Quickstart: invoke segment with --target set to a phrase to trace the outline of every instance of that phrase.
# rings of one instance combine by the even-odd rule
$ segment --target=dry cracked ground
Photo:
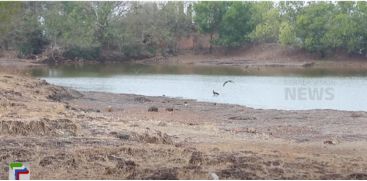
[[[0,179],[7,179],[8,163],[14,161],[26,161],[31,163],[31,179],[213,179],[217,177],[221,179],[367,179],[367,112],[348,112],[325,110],[301,111],[258,110],[239,106],[198,102],[191,100],[174,99],[163,97],[146,97],[134,95],[114,94],[91,92],[79,92],[51,85],[44,81],[19,75],[0,74]]]

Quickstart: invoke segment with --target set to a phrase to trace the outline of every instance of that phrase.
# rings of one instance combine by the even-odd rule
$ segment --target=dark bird
[[[223,87],[228,83],[234,83],[234,81],[230,80],[228,80],[223,83]]]
[[[219,94],[217,91],[216,93],[213,89],[213,96],[218,96]]]

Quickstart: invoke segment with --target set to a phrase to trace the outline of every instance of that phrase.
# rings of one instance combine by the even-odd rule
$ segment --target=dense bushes
[[[80,59],[89,60],[97,60],[100,56],[100,49],[99,47],[93,48],[87,48],[73,47],[63,52],[63,57],[68,58],[66,59],[77,60],[82,60]]]
[[[367,55],[367,2],[282,2],[278,3],[266,2],[238,2],[234,3],[228,2],[199,2],[194,5],[196,15],[195,21],[202,33],[219,34],[212,42],[220,45],[229,46],[239,46],[244,43],[248,43],[249,37],[252,42],[264,42],[279,43],[285,46],[291,46],[303,48],[311,52],[317,53],[321,56],[333,53],[337,50],[341,49],[353,54]]]

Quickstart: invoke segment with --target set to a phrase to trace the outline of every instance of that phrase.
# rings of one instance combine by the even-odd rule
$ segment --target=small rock
[[[41,80],[39,84],[42,85],[48,85],[48,84],[45,80]]]
[[[186,108],[189,104],[185,101],[184,104]]]
[[[121,134],[117,134],[116,137],[123,140],[128,140],[130,137],[130,135],[125,133],[119,133]]]
[[[52,156],[46,156],[48,157],[44,157],[39,163],[40,166],[43,167],[50,165],[54,162],[56,158]]]
[[[166,111],[171,112],[175,109],[172,108],[166,108]]]
[[[315,62],[307,62],[302,65],[304,67],[310,67],[314,66]]]
[[[362,117],[362,115],[358,113],[352,113],[351,116],[353,118],[357,118]]]
[[[111,106],[108,106],[107,110],[108,112],[112,112],[113,110]]]
[[[188,105],[188,104],[185,100],[184,105],[186,108]]]
[[[202,153],[198,151],[194,151],[192,154],[190,159],[189,162],[190,165],[200,166],[204,160],[203,155]]]
[[[247,128],[247,132],[250,133],[257,133],[256,129],[254,128]]]
[[[158,112],[158,108],[154,106],[150,106],[152,107],[149,107],[148,112]]]
[[[166,123],[161,121],[161,122],[158,123],[158,126],[162,126],[163,127],[168,125]]]
[[[219,178],[217,174],[212,172],[210,173],[209,174],[210,179],[215,180],[219,180]]]
[[[337,143],[337,141],[333,140],[327,140],[322,143],[327,144],[336,145]]]

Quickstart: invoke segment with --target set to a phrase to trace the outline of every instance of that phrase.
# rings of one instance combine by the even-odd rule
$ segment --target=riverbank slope
[[[349,69],[367,69],[367,61],[366,57],[348,55],[346,52],[336,52],[335,54],[322,58],[318,55],[309,53],[304,50],[290,47],[284,47],[274,43],[263,43],[261,44],[255,44],[231,50],[220,49],[215,50],[211,53],[201,51],[197,52],[193,51],[180,51],[176,56],[162,57],[156,57],[148,59],[139,60],[133,61],[136,62],[146,64],[164,64],[183,65],[230,66],[234,66],[249,70],[254,69],[271,67],[298,68],[307,68],[311,67],[316,68],[325,68],[336,69],[340,68]]]

